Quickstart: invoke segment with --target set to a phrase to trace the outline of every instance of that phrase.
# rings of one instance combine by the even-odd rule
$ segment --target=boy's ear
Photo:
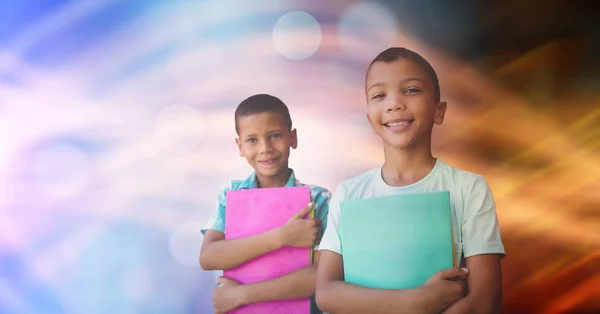
[[[436,105],[436,109],[434,119],[434,123],[438,125],[440,125],[443,123],[446,111],[447,105],[448,104],[444,101],[442,101],[437,104]]]
[[[292,140],[291,145],[290,145],[292,149],[296,149],[298,144],[297,134],[297,130],[296,129],[292,129],[291,132]]]
[[[244,157],[244,154],[242,148],[242,142],[240,138],[235,138],[236,145],[238,146],[239,155],[240,157]]]
[[[366,116],[370,126],[371,126],[372,130],[373,135],[374,134],[377,134],[373,128],[372,129],[372,125],[370,117],[368,113],[367,112]]]

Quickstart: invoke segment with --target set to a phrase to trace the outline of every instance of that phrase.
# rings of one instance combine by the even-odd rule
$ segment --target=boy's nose
[[[260,153],[263,153],[261,154],[272,152],[273,148],[273,145],[269,142],[271,141],[263,141],[261,146],[260,149]]]
[[[388,112],[399,110],[404,110],[406,109],[406,105],[403,98],[399,97],[398,97],[393,101],[391,102],[387,109]]]

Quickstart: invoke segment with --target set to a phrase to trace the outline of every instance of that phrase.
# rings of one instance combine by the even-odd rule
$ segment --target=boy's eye
[[[421,92],[421,90],[417,88],[410,88],[406,89],[405,93],[410,94],[417,93]]]
[[[255,143],[256,141],[256,139],[254,138],[250,138],[245,141],[248,143]]]
[[[281,137],[281,134],[272,134],[271,137],[273,139],[277,139]]]
[[[373,95],[372,99],[376,99],[385,97],[385,94],[383,93],[379,93],[374,95]]]

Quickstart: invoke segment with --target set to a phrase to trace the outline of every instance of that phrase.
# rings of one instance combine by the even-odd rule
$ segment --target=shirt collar
[[[239,188],[240,189],[250,189],[257,188],[257,181],[256,174],[254,171],[247,179],[243,181]],[[302,184],[298,180],[297,182],[293,169],[290,169],[290,175],[286,184],[285,183],[285,187],[292,187],[297,186]]]

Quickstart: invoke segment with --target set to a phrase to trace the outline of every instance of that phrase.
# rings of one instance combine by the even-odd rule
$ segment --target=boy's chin
[[[404,137],[392,137],[390,138],[383,138],[385,145],[391,148],[398,149],[405,149],[409,148],[413,146],[414,142],[412,139]]]
[[[258,166],[260,167],[258,167],[254,169],[257,174],[262,176],[264,177],[268,177],[275,176],[279,174],[286,169],[283,169],[286,167],[272,168],[265,168]]]

